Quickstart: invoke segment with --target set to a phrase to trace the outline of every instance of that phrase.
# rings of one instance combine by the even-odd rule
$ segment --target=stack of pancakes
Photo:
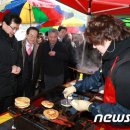
[[[15,106],[19,108],[28,108],[26,107],[30,106],[30,99],[26,97],[18,97],[16,98],[15,99]]]

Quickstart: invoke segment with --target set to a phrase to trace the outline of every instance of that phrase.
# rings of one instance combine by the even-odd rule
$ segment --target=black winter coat
[[[41,73],[41,77],[43,81],[44,74],[50,76],[57,76],[63,74],[64,74],[64,66],[65,62],[69,59],[68,58],[66,51],[63,46],[61,42],[57,41],[57,42],[54,47],[53,50],[54,52],[55,50],[56,54],[55,56],[49,56],[49,54],[48,54],[51,49],[50,48],[49,41],[44,42],[46,43],[41,43],[41,45],[39,46],[36,58],[35,71],[34,77],[34,81],[36,81],[38,79],[40,71]]]
[[[3,28],[0,28],[0,97],[4,97],[14,95],[16,90],[16,75],[15,75],[11,73],[12,69],[12,66],[15,65],[19,66],[18,49],[18,45],[17,41],[15,37],[10,38],[7,33],[3,32],[5,31],[1,29]]]

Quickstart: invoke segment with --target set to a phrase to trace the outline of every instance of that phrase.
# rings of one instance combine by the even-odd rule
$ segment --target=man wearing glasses
[[[16,90],[17,84],[16,75],[18,75],[19,74],[21,70],[18,51],[17,41],[14,35],[19,28],[20,23],[21,25],[21,20],[19,16],[13,13],[9,13],[5,15],[2,21],[2,24],[0,28],[0,113],[6,111],[7,107],[13,104],[14,97]]]

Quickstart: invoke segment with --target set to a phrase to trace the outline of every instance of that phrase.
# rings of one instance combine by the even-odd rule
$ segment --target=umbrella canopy
[[[100,14],[102,13],[115,15],[116,13],[116,15],[119,14],[117,15],[122,14],[130,14],[130,0],[57,0],[57,1],[69,6],[85,14],[87,14],[91,12],[91,14]]]
[[[51,29],[52,28],[54,27],[43,27],[45,28],[40,28],[39,31],[43,33],[45,33]]]
[[[75,26],[70,27],[72,26],[68,27],[67,28],[67,32],[72,33],[79,33],[84,32],[84,31],[86,27],[84,26],[79,27]]]
[[[5,6],[1,6],[4,7],[4,8],[5,9],[1,8],[2,10],[0,12],[0,20],[2,19],[4,15],[8,12],[14,12],[20,15],[21,19],[22,19],[22,23],[32,23],[36,22],[39,23],[46,22],[46,21],[54,19],[54,18],[58,20],[63,19],[64,16],[57,11],[57,9],[55,9],[55,5],[56,6],[53,2],[55,1],[53,0],[34,0],[36,1],[32,0],[14,0],[16,1],[11,1],[10,3]]]
[[[42,7],[53,8],[55,5],[54,0],[27,0],[30,4],[38,7]]]
[[[42,23],[43,28],[44,27],[57,26],[61,25],[68,26],[82,26],[84,23],[84,21],[79,18],[75,18],[75,15],[73,11],[69,9],[64,7],[63,4],[59,4],[59,3],[53,0],[18,0],[12,1],[10,0],[10,3],[5,6],[4,9],[1,10],[0,14],[0,20],[2,20],[3,16],[8,12],[14,12],[20,15],[21,19],[22,19],[22,23]]]
[[[67,32],[72,33],[77,33],[84,32],[84,31],[86,27],[85,25],[79,27],[77,26],[71,26],[67,27]],[[48,31],[53,28],[58,29],[59,26],[54,26],[52,27],[44,27],[39,29],[40,32],[44,33]]]
[[[30,23],[38,22],[39,23],[47,21],[49,19],[47,15],[38,7],[32,6],[27,2],[23,5],[23,6],[20,13],[20,16],[22,20],[22,23],[29,23],[32,22]]]
[[[14,12],[20,15],[21,19],[22,19],[22,23],[32,23],[37,22],[39,23],[47,21],[49,19],[47,15],[38,7],[37,7],[30,5],[31,4],[25,1],[27,0],[23,0],[21,1],[16,0],[6,5],[4,9],[0,12],[1,16],[0,14],[0,19],[1,21],[3,17],[6,13],[10,12]]]
[[[0,1],[0,10],[3,10],[7,4],[8,4],[12,1],[10,0],[4,0]]]
[[[39,27],[50,27],[62,25],[67,26],[81,26],[85,24],[86,24],[86,15],[69,7],[65,5],[60,3],[60,2],[55,1],[55,2],[57,5],[55,6],[56,12],[57,10],[59,14],[60,13],[63,17],[64,15],[64,18],[62,18],[57,21],[56,17],[54,16],[54,18],[49,20],[46,22],[40,25],[42,26]],[[53,13],[53,15],[57,14],[55,13]]]
[[[61,24],[61,25],[68,26],[83,26],[85,24],[84,21],[81,20],[74,17],[73,17],[69,19],[64,19]]]
[[[122,19],[126,24],[126,26],[130,27],[130,18],[122,18]]]

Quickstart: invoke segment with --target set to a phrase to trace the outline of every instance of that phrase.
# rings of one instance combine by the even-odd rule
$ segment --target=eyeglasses
[[[13,31],[16,31],[20,28],[13,27],[9,25],[8,25]]]

